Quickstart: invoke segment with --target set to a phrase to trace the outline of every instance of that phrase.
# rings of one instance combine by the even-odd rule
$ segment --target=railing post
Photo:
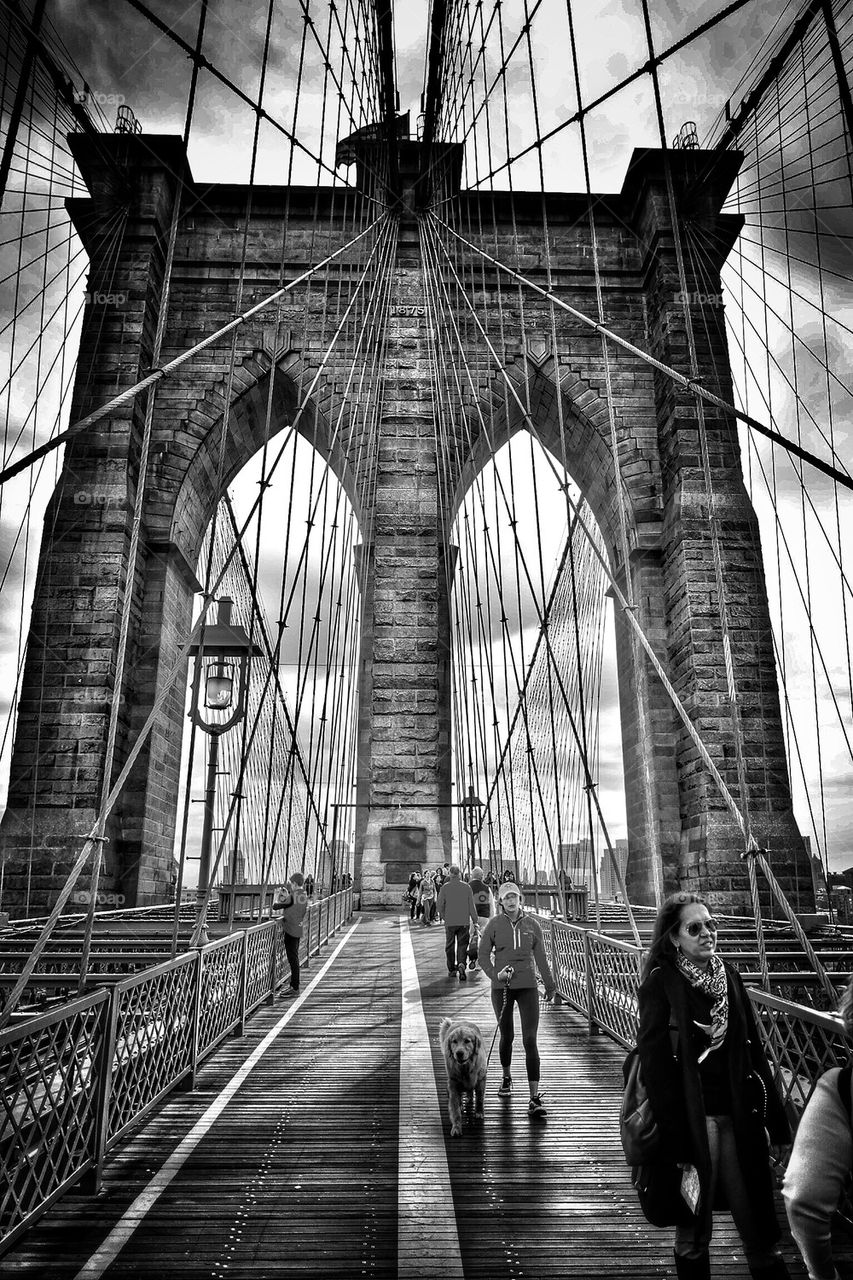
[[[185,1088],[191,1090],[195,1088],[198,1070],[200,1043],[200,1027],[202,1008],[203,980],[203,947],[198,947],[195,952],[196,958],[196,965],[194,989],[192,1005],[192,1034],[191,1069],[186,1079]]]
[[[557,985],[557,990],[562,998],[564,993],[560,990],[559,972],[557,962],[556,922],[554,917],[552,916],[549,927],[550,939],[551,966],[554,978]]]
[[[248,937],[249,937],[247,928],[243,933],[243,939],[240,960],[240,982],[239,1015],[237,1024],[234,1030],[235,1036],[242,1036],[245,1032],[246,1015],[248,988],[248,956],[249,952]]]
[[[93,1167],[81,1181],[81,1190],[87,1194],[94,1195],[99,1193],[102,1183],[103,1165],[109,1133],[109,1119],[119,997],[119,989],[117,985],[111,989],[108,1000],[99,1008],[98,1013],[102,1023],[102,1032],[94,1069],[96,1077],[96,1094],[95,1098],[96,1118],[93,1146]]]
[[[584,930],[584,959],[587,1005],[588,1030],[590,1035],[595,1035],[598,1029],[594,1017],[594,996],[592,946],[589,930]]]
[[[269,927],[271,939],[269,969],[268,973],[269,991],[267,999],[268,1004],[273,1005],[275,1001],[276,984],[277,938],[277,928],[275,923],[271,922]]]

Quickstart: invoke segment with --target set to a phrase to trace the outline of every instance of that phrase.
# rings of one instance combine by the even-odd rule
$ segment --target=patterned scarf
[[[710,1053],[721,1047],[727,1031],[728,1013],[727,979],[723,963],[719,956],[713,955],[706,970],[700,969],[679,951],[676,964],[679,970],[692,985],[713,1000],[710,1027],[701,1027],[710,1034],[710,1045],[699,1057],[700,1062]]]

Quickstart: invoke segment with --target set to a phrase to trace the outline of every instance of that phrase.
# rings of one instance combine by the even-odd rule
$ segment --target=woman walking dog
[[[529,1113],[532,1118],[545,1118],[546,1111],[540,1095],[540,1056],[538,1051],[539,995],[536,978],[536,967],[542,977],[547,999],[553,998],[556,988],[547,960],[540,926],[536,920],[525,915],[522,908],[522,891],[515,882],[501,884],[498,896],[501,911],[485,925],[479,947],[479,965],[492,981],[491,998],[500,1029],[499,1055],[504,1077],[498,1093],[505,1097],[512,1093],[511,1059],[514,1034],[514,1006],[519,1008],[530,1096]]]
[[[751,1005],[740,976],[716,955],[717,925],[699,895],[683,892],[667,897],[657,916],[639,994],[639,1031],[637,1042],[644,1081],[662,1142],[662,1159],[647,1167],[650,1218],[656,1226],[675,1225],[675,1264],[678,1277],[706,1280],[710,1277],[709,1249],[715,1208],[728,1206],[741,1238],[752,1277],[782,1280],[790,1274],[776,1246],[780,1233],[774,1209],[767,1134],[775,1145],[790,1141],[789,1127],[761,1046]],[[698,1183],[698,1202],[689,1207]]]

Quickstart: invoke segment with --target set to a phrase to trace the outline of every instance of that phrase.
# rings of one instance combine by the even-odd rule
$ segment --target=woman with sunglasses
[[[710,1277],[709,1245],[715,1208],[729,1208],[741,1238],[751,1275],[769,1280],[782,1280],[790,1274],[776,1246],[780,1233],[774,1206],[768,1143],[783,1144],[790,1140],[788,1125],[760,1041],[752,1008],[740,975],[717,955],[717,923],[698,894],[683,892],[667,897],[657,916],[639,991],[639,1031],[637,1041],[643,1076],[662,1144],[661,1159],[643,1171],[649,1181],[644,1206],[653,1205],[651,1218],[657,1226],[675,1225],[675,1264],[678,1277],[706,1280]]]

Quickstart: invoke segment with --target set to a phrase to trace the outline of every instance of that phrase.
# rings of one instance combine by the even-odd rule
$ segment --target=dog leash
[[[497,1036],[506,1007],[508,998],[509,985],[514,971],[510,970],[509,976],[504,981],[504,988],[502,1006],[498,1018],[487,1060],[487,1068],[488,1068]]]

